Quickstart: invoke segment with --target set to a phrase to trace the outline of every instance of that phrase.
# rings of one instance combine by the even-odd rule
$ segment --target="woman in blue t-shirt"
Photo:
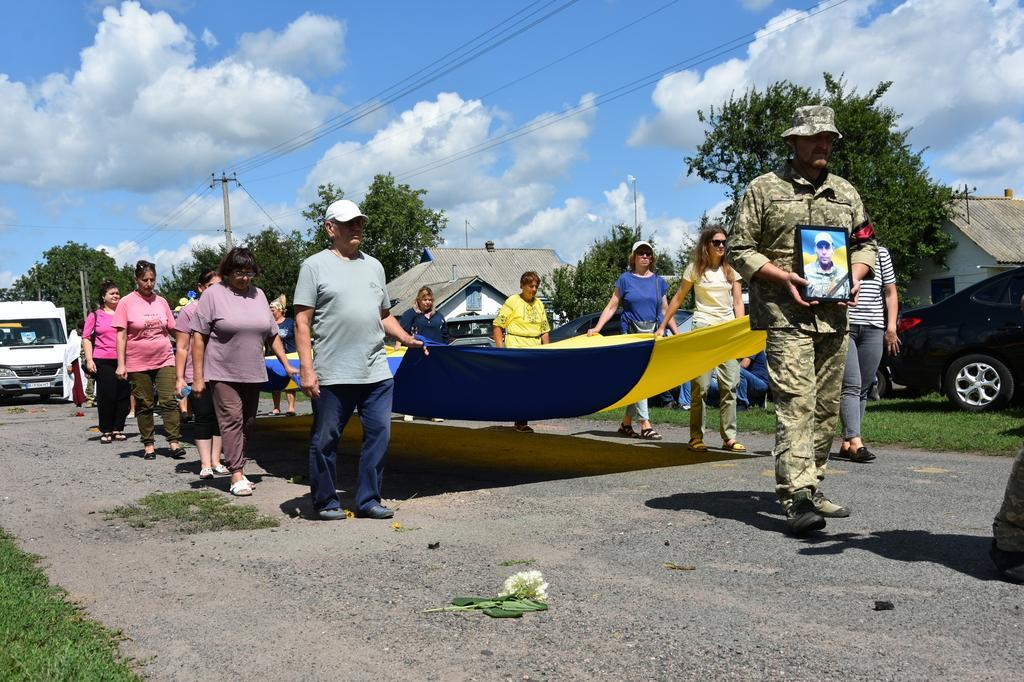
[[[278,298],[270,302],[270,309],[278,326],[279,331],[278,335],[282,342],[286,354],[296,352],[295,337],[295,327],[294,320],[285,316],[287,301],[285,294],[281,294]],[[296,389],[286,389],[285,393],[287,398],[287,416],[295,416]],[[272,391],[273,408],[271,414],[275,416],[281,415],[280,405],[281,401],[281,391]]]
[[[646,241],[637,241],[632,246],[629,261],[629,270],[620,276],[609,301],[595,326],[587,332],[589,337],[598,334],[621,304],[623,311],[620,319],[621,333],[642,333],[653,334],[665,317],[668,285],[664,278],[654,273],[655,259],[652,245]],[[649,418],[647,398],[628,406],[618,433],[629,438],[640,438],[658,441],[663,437],[652,428]],[[674,320],[670,318],[667,326],[675,333],[679,333]],[[641,431],[637,433],[632,427],[633,419],[639,419]]]
[[[447,324],[443,315],[434,308],[434,297],[431,287],[424,286],[419,289],[413,307],[403,313],[399,320],[400,326],[408,333],[412,335],[419,335],[428,340],[438,343],[447,344],[449,335]]]

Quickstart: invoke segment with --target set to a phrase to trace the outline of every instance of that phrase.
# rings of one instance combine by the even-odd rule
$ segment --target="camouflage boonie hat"
[[[783,132],[782,137],[787,138],[791,136],[812,136],[822,132],[830,132],[835,134],[837,139],[841,139],[842,135],[835,126],[834,120],[835,116],[832,108],[822,105],[801,106],[795,110],[792,121],[792,127]]]

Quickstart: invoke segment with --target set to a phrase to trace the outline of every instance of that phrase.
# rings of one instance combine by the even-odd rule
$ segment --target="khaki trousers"
[[[1012,466],[1003,502],[993,524],[993,532],[996,545],[1001,550],[1011,552],[1024,552],[1024,447],[1018,454]]]
[[[157,369],[135,372],[129,372],[128,377],[136,402],[136,417],[141,439],[144,445],[155,444],[154,409],[158,404],[162,412],[162,418],[165,434],[169,443],[180,442],[180,414],[178,401],[174,394],[176,380],[175,369],[172,365]],[[154,385],[158,397],[154,399]]]

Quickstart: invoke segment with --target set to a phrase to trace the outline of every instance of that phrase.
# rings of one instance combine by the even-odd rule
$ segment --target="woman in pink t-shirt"
[[[83,331],[83,347],[87,372],[95,378],[97,387],[96,398],[101,443],[108,444],[113,440],[122,441],[127,440],[124,431],[126,418],[130,408],[130,387],[128,382],[116,376],[117,362],[117,331],[113,326],[114,315],[120,298],[119,287],[109,279],[100,284],[100,306],[87,317]]]
[[[136,290],[120,300],[115,311],[113,326],[117,329],[117,377],[129,379],[136,402],[136,418],[144,448],[144,459],[155,459],[154,418],[154,385],[158,396],[165,433],[172,458],[183,459],[187,453],[180,445],[180,414],[175,393],[175,375],[171,336],[175,327],[175,320],[166,300],[154,293],[156,278],[155,264],[141,259],[135,267]]]
[[[206,391],[201,394],[190,393],[187,399],[194,417],[193,428],[195,443],[200,456],[201,467],[199,477],[203,479],[212,479],[215,474],[228,475],[229,471],[221,462],[222,440],[215,413],[211,391]],[[176,323],[176,355],[175,362],[177,395],[182,395],[185,388],[193,383],[192,348],[194,341],[190,324],[200,301],[193,299],[179,311]],[[200,295],[210,287],[221,283],[221,278],[216,270],[206,270],[200,274],[197,283],[197,289]]]
[[[297,382],[299,373],[288,361],[264,292],[252,284],[252,279],[259,274],[258,264],[249,249],[237,247],[227,253],[219,267],[222,282],[205,290],[191,321],[191,329],[195,334],[192,345],[193,361],[192,395],[202,396],[208,389],[212,392],[215,412],[222,436],[223,453],[231,474],[230,493],[239,496],[252,495],[252,484],[244,475],[248,435],[257,415],[260,387],[267,379],[263,349],[268,341],[276,357]]]

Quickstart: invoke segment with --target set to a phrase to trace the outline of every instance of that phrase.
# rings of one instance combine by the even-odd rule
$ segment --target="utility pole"
[[[233,242],[230,218],[230,210],[228,190],[228,183],[233,182],[238,183],[235,174],[228,178],[223,172],[221,178],[216,178],[214,174],[211,174],[211,180],[210,187],[212,188],[215,183],[221,183],[223,196],[224,218],[225,243],[228,250],[233,249]]]
[[[641,239],[640,230],[638,226],[637,196],[636,184],[637,180],[636,177],[630,174],[626,178],[632,183],[633,189],[634,217],[634,229],[637,234],[637,240]]]
[[[88,315],[87,302],[87,276],[84,270],[79,270],[80,280],[80,289],[82,300],[83,322]]]

